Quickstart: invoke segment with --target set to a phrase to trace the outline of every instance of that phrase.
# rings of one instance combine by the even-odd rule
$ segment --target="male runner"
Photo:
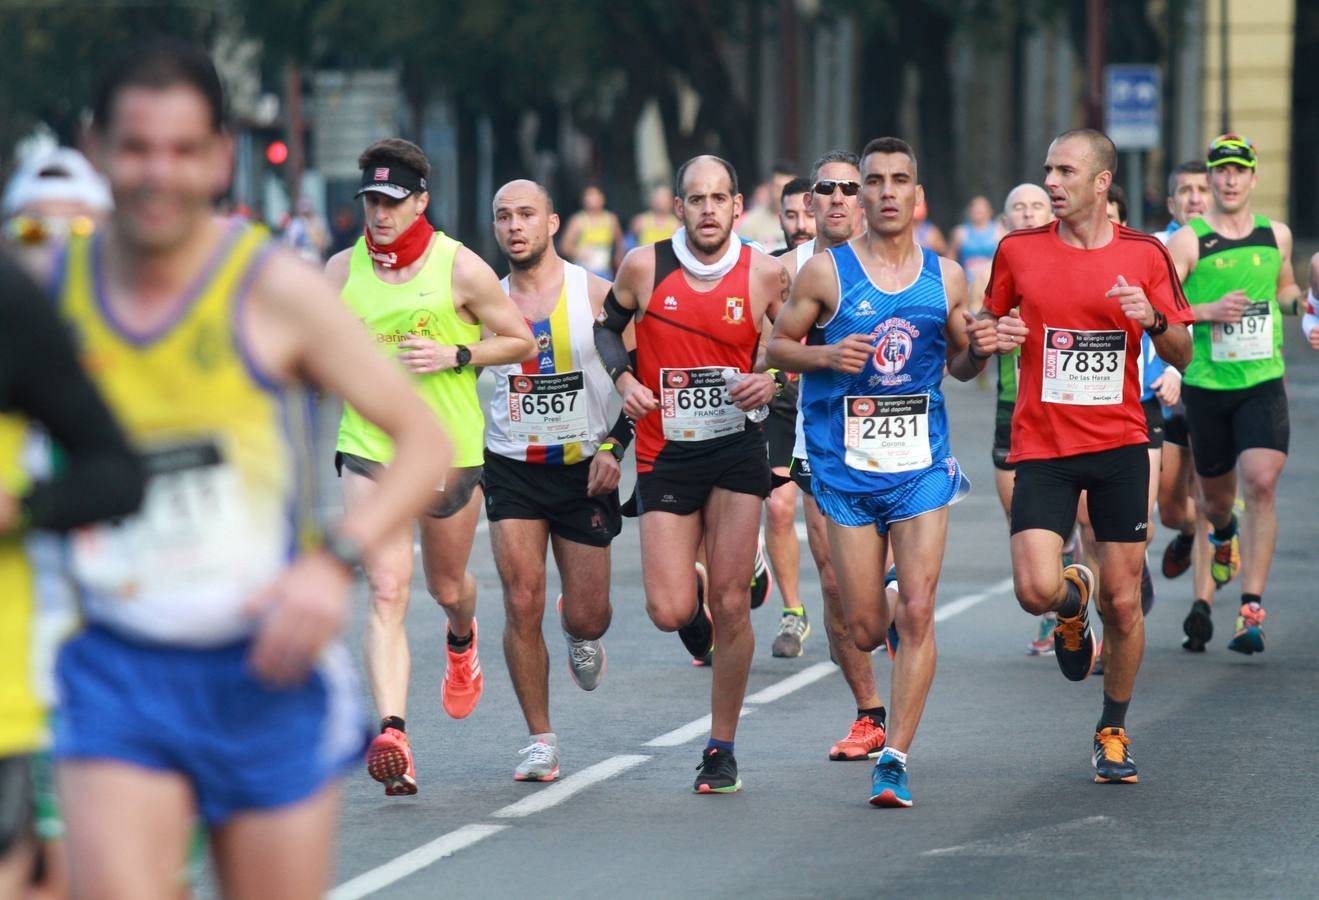
[[[1306,309],[1302,322],[1302,332],[1313,349],[1319,349],[1319,294],[1315,293],[1319,290],[1319,253],[1315,253],[1311,258],[1310,263],[1309,289],[1306,300]]]
[[[571,676],[582,690],[594,690],[605,670],[605,650],[600,639],[610,624],[610,543],[622,528],[618,498],[619,462],[633,434],[624,417],[612,435],[607,408],[614,389],[594,346],[593,326],[611,284],[558,256],[552,241],[560,222],[544,186],[519,179],[503,186],[493,198],[494,233],[511,270],[502,284],[537,339],[538,356],[522,364],[491,367],[495,385],[486,432],[484,489],[494,557],[503,587],[506,618],[504,637],[505,660],[532,739],[513,775],[519,781],[553,781],[559,774],[559,753],[548,710],[548,655],[542,635],[547,543],[552,547],[562,587],[559,602]]]
[[[861,153],[861,202],[867,224],[863,235],[811,258],[801,269],[790,302],[775,327],[767,358],[788,370],[803,372],[803,422],[815,500],[825,517],[833,561],[853,640],[864,653],[883,643],[892,622],[902,640],[895,654],[891,695],[893,713],[885,746],[873,771],[870,803],[877,806],[912,806],[905,765],[935,670],[934,597],[945,544],[948,508],[970,488],[949,448],[945,401],[940,387],[945,365],[958,380],[971,380],[982,370],[998,344],[991,328],[977,323],[977,349],[967,345],[966,277],[958,265],[918,246],[914,237],[914,208],[922,197],[913,150],[905,141],[890,137],[872,140]],[[894,609],[883,587],[889,534],[903,589]]]
[[[141,514],[77,536],[71,551],[87,628],[63,647],[58,664],[61,704],[55,751],[75,896],[158,897],[174,890],[196,816],[208,825],[218,880],[231,896],[320,897],[329,877],[342,771],[359,760],[365,740],[348,653],[337,644],[352,576],[363,551],[416,515],[452,456],[443,432],[397,370],[375,352],[319,273],[271,243],[265,230],[215,216],[211,200],[231,176],[232,146],[223,129],[223,89],[210,59],[190,47],[166,41],[130,49],[98,85],[92,112],[94,159],[108,178],[116,206],[106,228],[69,244],[58,273],[60,308],[77,333],[81,357],[145,462],[150,478]],[[398,454],[374,496],[353,508],[322,538],[316,537],[308,397],[304,384],[340,394],[391,435]]]
[[[1158,502],[1161,523],[1176,532],[1165,548],[1161,565],[1163,575],[1169,579],[1178,577],[1194,564],[1193,580],[1198,597],[1201,585],[1209,579],[1207,531],[1203,514],[1199,511],[1184,404],[1179,401],[1165,410],[1164,450],[1161,467]],[[1197,160],[1179,164],[1170,173],[1167,184],[1167,207],[1172,218],[1166,230],[1155,234],[1166,246],[1174,233],[1191,219],[1203,215],[1207,210],[1210,196],[1207,166]]]
[[[864,760],[878,756],[885,742],[886,711],[876,685],[871,655],[858,647],[849,630],[830,553],[825,519],[812,494],[813,489],[800,408],[795,414],[793,457],[790,468],[791,478],[802,490],[808,541],[819,574],[826,632],[831,657],[840,668],[856,703],[857,714],[846,736],[830,747],[829,758],[839,761]],[[851,151],[835,150],[825,153],[813,166],[808,208],[815,221],[816,239],[799,246],[791,255],[791,265],[798,273],[808,260],[863,234],[866,222],[860,207],[860,179],[859,158]],[[804,623],[805,609],[797,611],[785,610],[777,642],[795,629],[797,612]]]
[[[1135,782],[1138,773],[1126,746],[1125,717],[1143,652],[1144,628],[1139,587],[1147,523],[1148,427],[1140,403],[1138,363],[1141,331],[1150,333],[1160,358],[1182,368],[1190,356],[1189,313],[1165,250],[1156,238],[1113,224],[1107,217],[1107,197],[1116,167],[1116,149],[1106,135],[1088,128],[1063,132],[1050,146],[1043,171],[1056,223],[1009,234],[998,244],[983,316],[997,322],[1000,353],[1021,347],[1020,379],[1008,462],[1017,463],[1011,515],[1014,581],[1020,606],[1035,615],[1056,611],[1055,656],[1065,678],[1080,681],[1091,672],[1096,644],[1087,617],[1095,577],[1084,565],[1061,566],[1062,544],[1073,531],[1079,494],[1085,490],[1104,575],[1098,593],[1110,649],[1104,676],[1103,708],[1094,739],[1093,761],[1098,782]]]
[[[100,519],[131,513],[141,500],[144,472],[78,362],[69,336],[44,295],[14,263],[0,257],[0,623],[0,897],[25,897],[34,868],[36,828],[31,760],[48,743],[41,700],[34,678],[38,608],[37,576],[23,541],[29,529],[68,529]],[[34,481],[23,464],[22,454],[28,423],[39,425],[59,446],[62,459],[57,475]]]
[[[995,425],[991,450],[996,490],[1005,515],[1010,521],[1015,469],[1015,464],[1008,462],[1011,449],[1012,418],[1017,396],[1020,353],[1015,348],[1012,352],[998,355],[994,363],[997,375]],[[1005,200],[1003,218],[1008,232],[1034,228],[1050,223],[1054,219],[1048,193],[1036,184],[1024,183],[1012,188]],[[1057,619],[1051,611],[1039,617],[1035,635],[1027,646],[1027,654],[1033,656],[1051,655],[1053,651],[1053,633]],[[989,285],[990,267],[983,267],[974,274],[970,297],[982,299]],[[1070,564],[1077,538],[1071,534],[1063,549],[1064,565]]]
[[[796,530],[797,485],[789,476],[795,433],[799,387],[795,377],[789,377],[769,406],[769,417],[764,422],[773,486],[765,505],[763,544],[773,578],[759,571],[752,587],[752,608],[758,608],[772,584],[777,583],[783,606],[779,629],[771,645],[771,655],[778,658],[794,658],[802,655],[810,629],[799,589],[800,545]],[[800,247],[812,242],[816,234],[815,220],[810,207],[811,182],[798,176],[784,185],[780,196],[779,219],[786,246],[770,254],[776,257],[786,257]],[[767,327],[761,337],[768,339]]]
[[[444,709],[454,719],[468,716],[480,700],[484,681],[477,648],[476,580],[466,569],[480,514],[484,419],[475,385],[478,367],[519,362],[532,356],[536,348],[521,314],[500,288],[496,275],[480,257],[427,222],[429,163],[419,146],[393,137],[372,144],[359,157],[366,232],[354,246],[331,257],[325,271],[347,305],[372,334],[376,345],[410,374],[413,387],[454,441],[453,467],[434,490],[425,516],[419,518],[421,558],[429,593],[445,612],[447,664],[441,692]],[[409,522],[368,552],[364,565],[370,591],[364,650],[369,681],[381,725],[367,755],[367,770],[389,796],[417,793],[413,755],[405,732],[411,657],[405,628],[413,570],[413,527]],[[393,458],[389,436],[345,404],[336,447],[335,464],[344,480],[345,508],[350,512],[374,497],[378,477]]]
[[[1205,217],[1192,220],[1169,241],[1169,249],[1195,314],[1194,357],[1186,371],[1182,394],[1213,554],[1209,568],[1214,586],[1221,588],[1232,580],[1242,563],[1235,505],[1239,468],[1245,502],[1245,570],[1242,585],[1242,600],[1230,649],[1247,655],[1265,650],[1262,602],[1277,536],[1276,485],[1287,457],[1289,426],[1282,351],[1284,314],[1301,314],[1301,292],[1291,267],[1292,233],[1286,225],[1252,213],[1249,200],[1257,181],[1255,148],[1248,139],[1228,133],[1213,140],[1206,155],[1213,203]],[[1212,588],[1196,599],[1184,625],[1190,649],[1201,649],[1212,638]]]
[[[789,288],[790,275],[777,261],[737,241],[731,229],[743,206],[733,165],[715,156],[699,156],[684,163],[677,172],[675,211],[684,225],[671,240],[631,251],[625,259],[596,329],[596,345],[637,428],[637,504],[648,615],[662,631],[679,631],[694,658],[709,653],[718,634],[711,689],[712,734],[703,753],[695,790],[702,793],[728,793],[741,789],[733,741],[753,652],[748,601],[762,504],[771,487],[763,430],[745,415],[768,403],[778,386],[770,374],[751,372],[756,360],[762,317],[774,318]],[[699,545],[703,544],[709,572],[703,602],[698,601],[693,571]],[[636,319],[636,369],[630,368],[621,333]]]

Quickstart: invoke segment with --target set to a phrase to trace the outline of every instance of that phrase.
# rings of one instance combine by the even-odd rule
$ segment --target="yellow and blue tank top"
[[[35,579],[21,532],[0,535],[0,758],[38,750],[44,733],[44,718],[34,681],[32,646],[35,627]],[[26,424],[21,416],[0,414],[0,488],[13,496],[21,496],[27,489],[27,479],[21,461]]]
[[[571,464],[590,458],[609,430],[608,403],[613,391],[612,382],[599,359],[594,342],[594,319],[588,291],[588,273],[580,266],[564,262],[564,279],[559,300],[548,319],[527,322],[537,345],[536,356],[524,362],[490,367],[495,382],[486,434],[486,448],[495,454],[528,463]],[[506,276],[501,283],[507,293],[510,285]]]
[[[274,579],[316,535],[311,410],[307,392],[279,385],[261,370],[249,351],[241,316],[256,276],[273,247],[265,230],[235,222],[228,227],[207,266],[167,320],[146,332],[121,321],[107,297],[101,236],[69,243],[63,273],[59,307],[73,329],[81,361],[147,468],[148,482],[142,510],[123,521],[77,531],[70,542],[73,570],[85,619],[131,638],[153,643],[186,646],[218,646],[249,638],[257,623],[242,611],[254,592]]]
[[[452,280],[454,262],[461,243],[437,231],[422,269],[409,281],[397,284],[385,282],[376,275],[363,238],[352,248],[348,278],[341,293],[344,301],[365,326],[379,349],[392,357],[398,350],[397,345],[411,335],[432,339],[442,345],[471,345],[481,340],[481,326],[461,320],[453,301]],[[453,442],[453,467],[482,466],[484,418],[477,393],[475,367],[468,365],[457,371],[450,370],[409,376],[418,395],[435,414]],[[390,437],[345,403],[336,449],[383,464],[392,461],[394,449]]]
[[[935,464],[951,459],[945,399],[941,387],[946,355],[947,300],[938,255],[922,248],[922,267],[913,282],[898,292],[883,292],[868,276],[850,243],[827,250],[836,268],[840,289],[839,306],[826,324],[811,326],[808,344],[833,344],[852,334],[871,334],[874,352],[861,371],[855,375],[824,369],[802,374],[801,404],[808,457],[814,477],[833,490],[850,493],[881,491],[904,482]]]

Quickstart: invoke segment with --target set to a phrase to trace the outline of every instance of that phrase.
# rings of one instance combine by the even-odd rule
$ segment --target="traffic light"
[[[289,149],[286,143],[281,140],[273,140],[266,145],[265,156],[267,160],[271,165],[278,166],[286,162],[289,156]]]

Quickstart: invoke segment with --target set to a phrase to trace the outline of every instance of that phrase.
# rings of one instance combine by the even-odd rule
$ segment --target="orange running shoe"
[[[886,734],[884,726],[875,722],[869,715],[862,715],[853,722],[847,736],[832,746],[829,753],[829,759],[837,761],[846,761],[865,760],[879,756],[885,744]]]
[[[484,681],[478,653],[477,622],[473,618],[472,627],[472,639],[468,649],[457,653],[447,642],[447,626],[446,635],[447,665],[442,688],[442,703],[449,716],[456,719],[465,718],[476,708],[482,693]]]
[[[412,754],[406,733],[390,726],[372,740],[367,753],[367,771],[373,779],[385,785],[385,796],[414,795],[418,792]]]

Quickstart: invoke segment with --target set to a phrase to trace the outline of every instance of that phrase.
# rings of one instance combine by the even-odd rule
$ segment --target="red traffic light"
[[[273,165],[280,165],[287,161],[289,154],[289,150],[286,143],[276,139],[267,145],[265,153],[267,161]]]

